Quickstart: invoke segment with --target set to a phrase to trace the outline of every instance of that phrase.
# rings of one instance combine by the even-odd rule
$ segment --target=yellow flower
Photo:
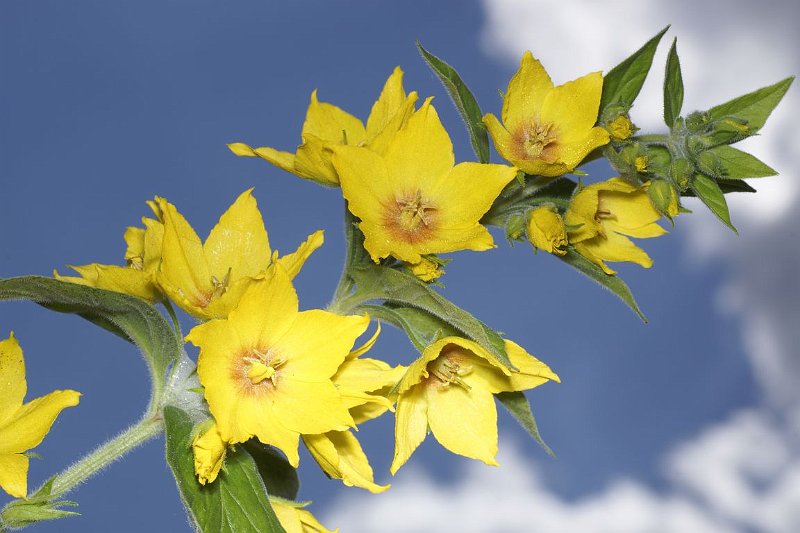
[[[49,431],[56,418],[64,408],[77,405],[81,394],[73,390],[58,390],[33,400],[23,405],[23,401],[27,391],[23,353],[12,331],[10,338],[0,341],[0,411],[0,487],[15,498],[25,498],[27,494],[27,476],[29,460],[25,452],[37,446]]]
[[[560,381],[549,367],[532,356],[512,341],[504,341],[510,361],[520,370],[512,373],[493,358],[488,352],[473,341],[457,337],[445,337],[427,347],[420,358],[412,364],[399,384],[395,428],[396,449],[390,471],[393,475],[407,460],[424,439],[429,429],[440,443],[452,452],[496,466],[495,458],[497,451],[497,413],[493,394],[506,391],[520,391],[536,387],[550,380]]]
[[[270,268],[265,277],[251,284],[227,319],[211,320],[192,329],[186,339],[200,348],[197,372],[222,440],[232,444],[243,442],[255,435],[262,443],[280,448],[294,467],[298,466],[298,443],[301,434],[319,434],[334,430],[342,431],[355,425],[346,405],[331,379],[348,354],[355,340],[368,326],[369,318],[360,316],[341,316],[319,310],[298,312],[298,300],[290,279],[279,263]]]
[[[392,407],[386,396],[390,389],[399,381],[406,369],[401,366],[392,368],[383,361],[367,358],[358,358],[373,345],[380,330],[380,326],[374,336],[363,346],[349,354],[332,379],[349,409],[351,415],[357,424],[375,418]],[[323,470],[329,477],[342,480],[345,485],[363,488],[375,493],[384,492],[390,485],[377,485],[374,481],[373,471],[356,437],[349,431],[333,431],[322,434],[303,436],[303,440],[309,451]]]
[[[570,244],[574,245],[577,252],[599,266],[609,275],[616,274],[603,261],[624,261],[636,263],[646,268],[652,266],[652,260],[645,252],[626,237],[647,238],[660,236],[668,232],[655,223],[662,217],[653,207],[647,193],[647,185],[637,187],[620,178],[613,178],[605,182],[590,185],[578,191],[572,200],[565,216],[567,225],[571,228],[568,233]],[[672,204],[667,208],[671,216],[677,215],[677,203],[674,198]]]
[[[607,124],[607,129],[612,140],[619,141],[628,139],[637,129],[626,115],[621,114]]]
[[[228,145],[232,152],[240,156],[260,157],[280,168],[301,177],[329,186],[338,186],[339,180],[337,173],[331,163],[331,147],[343,144],[366,147],[381,153],[391,138],[405,123],[413,110],[418,96],[414,91],[406,96],[402,83],[403,71],[397,66],[388,79],[378,99],[373,106],[365,127],[361,120],[333,105],[319,102],[315,90],[312,94],[301,135],[302,141],[295,154],[264,147],[254,149],[244,143],[233,143]]]
[[[339,174],[343,194],[352,213],[361,220],[359,227],[365,235],[365,247],[375,262],[390,255],[410,263],[419,263],[423,255],[450,252],[464,249],[485,250],[495,245],[487,229],[478,223],[506,184],[516,176],[516,169],[505,165],[462,163],[455,166],[452,143],[428,99],[391,141],[384,155],[360,148],[342,146],[334,149],[333,163]]]
[[[195,470],[199,483],[203,485],[213,482],[217,477],[222,466],[226,455],[227,443],[223,440],[215,423],[213,423],[206,429],[198,433],[194,439],[192,445],[194,457],[194,464]]]
[[[526,52],[521,61],[521,66],[510,81],[504,97],[502,112],[502,126],[494,115],[488,113],[483,119],[500,155],[528,174],[552,177],[559,176],[572,170],[594,149],[609,142],[609,134],[604,128],[593,127],[596,122],[602,90],[603,80],[601,72],[595,72],[560,86],[554,86],[549,76],[539,61],[533,58],[531,52]]]
[[[286,531],[286,533],[338,533],[338,529],[331,531],[326,528],[309,512],[303,509],[304,504],[289,501],[274,497],[270,497],[270,503],[281,525]]]
[[[527,227],[527,233],[529,241],[537,248],[556,255],[565,255],[568,242],[564,221],[554,206],[540,206],[535,208],[530,212]]]
[[[157,277],[159,284],[167,295],[186,312],[200,319],[224,318],[235,306],[248,286],[263,275],[269,265],[275,261],[275,255],[271,252],[268,237],[262,218],[250,189],[241,194],[234,203],[222,216],[203,244],[189,224],[173,205],[162,199],[158,199],[164,222],[164,234],[161,266]],[[292,279],[296,275],[306,260],[323,242],[323,231],[316,231],[293,253],[277,259]]]
[[[424,257],[417,263],[405,263],[405,264],[409,271],[422,281],[426,282],[426,283],[434,281],[446,273],[443,267],[444,263],[440,260],[434,260]]]
[[[164,229],[161,219],[160,211],[156,202],[150,201],[148,203],[158,219],[141,218],[145,228],[127,227],[124,236],[127,246],[125,257],[128,266],[106,265],[96,263],[69,267],[82,277],[62,276],[54,270],[54,277],[59,280],[124,293],[144,299],[152,303],[162,299],[163,295],[156,281],[156,276],[161,260],[161,252]]]

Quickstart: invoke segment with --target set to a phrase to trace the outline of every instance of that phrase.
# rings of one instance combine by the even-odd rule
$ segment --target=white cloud
[[[621,478],[595,494],[570,502],[550,490],[515,442],[501,441],[500,470],[469,463],[457,483],[442,485],[412,466],[398,476],[391,491],[377,497],[350,492],[332,505],[326,522],[352,532],[474,531],[511,532],[608,532],[800,531],[800,361],[796,347],[800,346],[799,259],[796,228],[800,226],[800,153],[796,144],[796,116],[800,110],[795,86],[772,116],[762,136],[748,141],[746,148],[783,174],[753,183],[760,193],[730,198],[731,211],[743,234],[737,238],[700,207],[679,222],[687,243],[687,258],[722,259],[730,269],[729,281],[716,297],[720,311],[734,314],[741,322],[740,333],[766,401],[763,406],[734,413],[727,421],[706,428],[695,437],[675,446],[664,459],[663,470],[670,486],[658,492],[634,480]],[[488,53],[515,64],[525,49],[532,49],[558,83],[616,64],[669,22],[678,38],[686,90],[686,109],[705,108],[798,72],[800,50],[795,25],[800,15],[800,4],[793,2],[707,1],[685,0],[663,3],[656,0],[608,1],[484,0],[487,22],[482,40]],[[634,114],[635,121],[646,128],[660,128],[661,71],[667,46],[663,45]]]

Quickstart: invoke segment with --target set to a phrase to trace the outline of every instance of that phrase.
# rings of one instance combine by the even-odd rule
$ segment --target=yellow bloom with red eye
[[[233,143],[228,145],[232,152],[240,156],[259,157],[282,169],[301,177],[329,186],[339,186],[339,177],[331,162],[331,148],[342,144],[366,147],[374,151],[382,152],[392,137],[405,123],[412,112],[417,99],[415,91],[406,95],[402,82],[403,71],[397,66],[386,82],[378,99],[374,104],[365,126],[359,119],[331,104],[318,102],[316,90],[312,93],[301,135],[302,143],[294,154],[267,147],[253,148],[243,143]]]
[[[661,217],[660,213],[653,207],[647,192],[647,185],[636,186],[621,178],[613,178],[605,182],[590,185],[578,191],[573,198],[565,214],[566,224],[570,229],[568,233],[569,242],[575,247],[576,251],[600,267],[610,276],[616,273],[605,264],[605,261],[619,261],[632,262],[648,268],[654,263],[646,252],[634,244],[628,237],[649,238],[660,236],[668,232],[656,223]],[[677,201],[673,196],[673,201],[667,209],[671,216],[677,215],[678,211]]]
[[[375,262],[390,255],[412,264],[418,264],[424,255],[468,249],[481,251],[492,248],[495,244],[488,230],[478,222],[505,186],[515,177],[517,170],[507,165],[463,163],[454,166],[453,146],[429,98],[390,142],[384,155],[354,147],[341,146],[334,149],[333,163],[339,175],[343,194],[347,201],[350,212],[361,220],[359,226],[365,236],[365,248]]]
[[[399,366],[393,368],[383,361],[359,357],[373,345],[380,331],[379,327],[374,336],[363,346],[349,354],[332,379],[349,409],[351,415],[357,424],[375,418],[390,409],[392,405],[386,396],[406,371],[405,367]],[[328,477],[342,480],[345,485],[358,487],[377,493],[387,490],[389,485],[377,485],[374,481],[374,474],[367,457],[358,441],[350,430],[313,435],[304,435],[303,440],[309,451]]]
[[[25,452],[37,446],[49,431],[56,418],[64,408],[79,404],[80,393],[73,390],[58,390],[23,404],[27,388],[23,353],[15,336],[11,333],[10,337],[0,342],[0,412],[0,487],[15,498],[25,498],[27,494],[27,477],[29,460]]]
[[[280,448],[294,467],[298,466],[298,443],[301,434],[319,434],[334,430],[342,431],[355,425],[346,404],[331,379],[347,356],[355,341],[367,328],[370,318],[363,316],[341,316],[321,310],[299,311],[297,296],[288,275],[281,265],[270,267],[265,277],[251,283],[228,318],[211,320],[192,329],[185,339],[200,348],[197,371],[222,441],[232,444],[243,442],[255,435],[262,443]]]
[[[609,133],[603,128],[595,126],[597,119],[603,82],[601,72],[595,72],[559,86],[554,86],[549,76],[539,61],[528,51],[523,56],[520,67],[510,81],[505,95],[502,110],[502,125],[493,114],[484,115],[483,120],[501,156],[528,174],[552,177],[559,176],[573,170],[592,150],[609,142]]]
[[[398,393],[395,430],[396,447],[390,471],[393,475],[408,459],[425,438],[429,429],[437,440],[447,449],[455,453],[482,461],[490,465],[497,465],[495,458],[498,446],[497,415],[494,393],[532,389],[550,380],[559,381],[558,377],[548,366],[532,356],[512,341],[506,340],[505,346],[509,359],[518,371],[512,372],[498,362],[483,348],[473,341],[458,337],[445,337],[428,346],[420,358],[411,365],[397,388]]]
[[[159,208],[155,201],[147,201],[149,205],[156,215],[157,219],[141,218],[145,228],[127,227],[124,236],[127,246],[125,257],[127,266],[107,265],[95,263],[69,267],[82,277],[62,276],[54,270],[54,277],[59,280],[113,291],[131,295],[153,302],[163,299],[163,294],[156,281],[156,274],[161,262],[161,254],[164,229]]]
[[[316,231],[293,253],[279,258],[271,251],[267,232],[255,199],[251,188],[240,195],[234,203],[222,216],[203,243],[189,224],[173,205],[159,197],[158,204],[163,215],[164,225],[162,260],[157,279],[164,292],[183,310],[200,319],[224,318],[237,304],[243,293],[253,282],[262,277],[267,268],[275,261],[282,265],[291,278],[297,275],[306,260],[323,242],[323,231]]]
[[[339,529],[333,530],[329,530],[322,525],[310,512],[303,509],[309,503],[303,503],[293,502],[274,497],[270,497],[270,503],[281,525],[287,533],[338,533]]]

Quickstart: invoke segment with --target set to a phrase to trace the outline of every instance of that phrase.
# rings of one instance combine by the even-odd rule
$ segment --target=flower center
[[[557,144],[557,137],[553,123],[541,124],[534,122],[519,128],[513,137],[516,142],[516,151],[519,157],[523,159],[538,159],[550,163],[555,162],[557,158],[556,150]]]
[[[246,376],[253,385],[257,385],[268,379],[274,387],[276,384],[277,370],[286,363],[286,359],[280,356],[274,357],[270,351],[263,353],[253,349],[252,354],[242,358],[246,365]]]
[[[399,213],[397,218],[398,224],[403,230],[410,232],[416,231],[420,225],[428,226],[431,224],[433,215],[435,209],[428,201],[423,199],[420,190],[412,197],[407,197],[396,201]]]
[[[471,391],[471,386],[466,383],[461,377],[467,375],[472,372],[472,366],[463,364],[446,356],[440,356],[428,365],[429,374],[435,378],[445,386],[453,384],[461,387],[467,391]]]

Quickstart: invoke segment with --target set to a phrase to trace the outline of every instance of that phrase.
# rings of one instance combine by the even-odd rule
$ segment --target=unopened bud
[[[648,196],[655,210],[662,215],[670,219],[678,214],[678,210],[677,193],[672,184],[665,180],[660,179],[651,181],[648,188]]]

